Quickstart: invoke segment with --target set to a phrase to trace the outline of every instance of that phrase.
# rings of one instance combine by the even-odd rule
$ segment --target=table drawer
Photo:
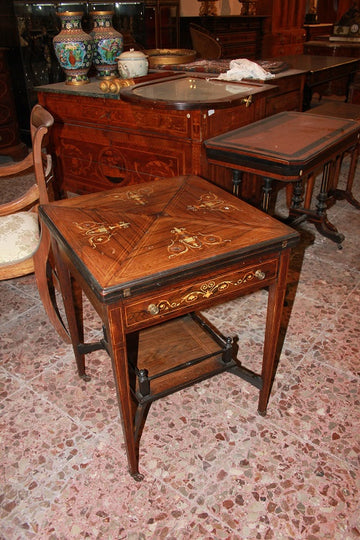
[[[127,328],[134,329],[150,322],[157,323],[165,318],[172,318],[187,312],[198,310],[209,306],[209,302],[229,299],[233,296],[238,296],[241,292],[245,293],[262,287],[276,278],[278,270],[278,257],[266,260],[262,260],[245,267],[235,269],[218,275],[212,279],[211,275],[197,281],[193,281],[179,288],[175,286],[166,288],[135,301],[125,301],[125,323]]]

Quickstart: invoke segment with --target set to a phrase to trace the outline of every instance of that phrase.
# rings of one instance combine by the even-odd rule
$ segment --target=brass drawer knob
[[[148,313],[152,315],[157,315],[159,312],[159,307],[157,305],[153,304],[149,304],[148,308],[147,309]]]
[[[265,276],[265,272],[264,272],[261,270],[256,270],[255,273],[255,277],[259,279],[260,280],[264,280]]]

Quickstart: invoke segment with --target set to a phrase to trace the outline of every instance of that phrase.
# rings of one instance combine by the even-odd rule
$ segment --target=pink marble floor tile
[[[318,361],[355,376],[359,377],[360,373],[360,290],[356,290],[346,301],[334,320],[332,325],[322,334],[318,336],[313,345],[314,356]]]
[[[0,464],[2,492],[0,507],[1,511],[1,517],[5,517],[16,509],[22,499],[28,497],[35,488],[42,485],[54,472],[59,471],[69,462],[78,456],[80,446],[85,452],[86,443],[91,440],[92,435],[85,429],[76,424],[53,405],[34,392],[23,388],[10,396],[0,404],[1,415],[0,422],[1,439],[0,439],[2,460]]]
[[[40,394],[78,423],[87,428],[99,432],[109,423],[119,416],[114,379],[112,374],[110,357],[103,351],[98,351],[87,356],[87,373],[91,376],[91,380],[86,382],[78,376],[74,359],[66,364],[56,365],[52,368],[44,371],[31,381],[31,386],[33,390]]]
[[[223,525],[196,505],[191,503],[173,490],[152,477],[146,478],[139,484],[128,476],[122,455],[107,446],[101,446],[93,452],[90,459],[75,471],[71,478],[55,494],[50,505],[42,499],[40,491],[36,493],[34,499],[26,510],[27,519],[22,518],[20,506],[13,521],[20,530],[34,532],[37,539],[104,538],[128,539],[133,538],[182,538],[174,533],[178,530],[202,530],[208,533],[204,538],[211,538],[212,533],[226,529],[228,539],[232,533],[231,529]],[[227,538],[222,533],[218,538]]]
[[[360,416],[359,383],[357,379],[349,374],[345,374],[323,364],[319,361],[309,356],[290,374],[289,378],[278,382],[278,389],[274,396],[269,409],[271,421],[275,421],[278,425],[317,446],[324,448],[335,457],[348,461],[353,468],[360,468]]]
[[[0,328],[9,322],[19,317],[19,314],[25,312],[34,307],[34,298],[23,293],[15,288],[8,282],[4,282],[1,286],[0,303]],[[6,331],[2,329],[2,333]]]
[[[299,279],[298,293],[310,298],[321,304],[336,308],[340,307],[344,300],[354,289],[359,282],[360,277],[358,272],[352,269],[336,264],[329,263],[317,257],[309,257],[303,262]]]
[[[43,313],[33,308],[18,316],[18,318],[10,322],[2,328],[2,342],[1,353],[2,365],[11,373],[15,374],[19,377],[28,380],[36,376],[58,359],[65,355],[69,354],[72,350],[71,346],[63,343],[53,329],[49,322],[44,319]]]
[[[275,427],[265,419],[233,412],[233,417],[229,419],[231,409],[227,408],[227,415],[220,416],[211,403],[201,404],[183,429],[177,424],[177,436],[179,441],[183,433],[183,444],[176,446],[168,444],[165,449],[161,444],[161,432],[159,450],[149,441],[152,452],[143,456],[143,467],[148,471],[192,501],[205,507],[208,512],[245,538],[251,538],[341,539],[353,525],[345,516],[354,516],[358,502],[359,486],[356,482],[356,475],[337,459],[281,429]],[[206,427],[196,428],[196,423],[200,424],[204,418]],[[212,416],[212,425],[207,420],[208,414]]]
[[[325,328],[330,325],[335,315],[336,311],[333,307],[326,305],[311,298],[305,297],[298,293],[295,299],[294,304],[284,309],[285,313],[285,319],[288,318],[288,324],[286,328],[286,334],[284,344],[287,348],[304,353],[306,352],[313,343],[316,335],[320,334]]]
[[[252,334],[255,332],[263,334],[265,326],[264,321],[264,316],[267,307],[268,295],[265,290],[260,290],[251,295],[247,295],[203,311],[204,315],[211,321],[215,323],[221,321],[221,331],[227,326],[223,323],[230,323],[231,328],[237,328],[236,333],[239,334],[245,333]]]
[[[37,299],[39,298],[35,277],[34,273],[12,279],[5,282],[8,285],[14,290],[14,294],[19,295],[19,290],[21,295],[23,294],[31,297]]]
[[[19,390],[23,382],[16,377],[12,375],[0,366],[0,404],[4,400],[10,395]]]

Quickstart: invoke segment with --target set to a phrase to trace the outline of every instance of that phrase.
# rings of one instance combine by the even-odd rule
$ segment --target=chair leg
[[[67,343],[71,343],[70,335],[62,319],[56,302],[55,289],[56,276],[54,274],[54,268],[51,266],[49,257],[50,251],[50,236],[46,227],[42,227],[42,235],[39,247],[34,257],[35,275],[38,291],[46,313],[50,321],[61,338]]]

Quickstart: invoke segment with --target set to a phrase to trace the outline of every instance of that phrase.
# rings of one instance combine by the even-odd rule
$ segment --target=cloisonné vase
[[[91,35],[93,40],[93,63],[97,72],[97,78],[102,79],[110,79],[118,77],[117,66],[117,58],[123,50],[123,38],[122,34],[115,30],[112,25],[113,11],[94,11],[92,14],[94,25]]]
[[[61,20],[61,32],[53,38],[55,53],[60,65],[64,71],[66,76],[66,84],[77,85],[87,84],[89,81],[87,74],[91,66],[93,56],[92,37],[81,29],[82,12],[64,12],[58,14]]]

